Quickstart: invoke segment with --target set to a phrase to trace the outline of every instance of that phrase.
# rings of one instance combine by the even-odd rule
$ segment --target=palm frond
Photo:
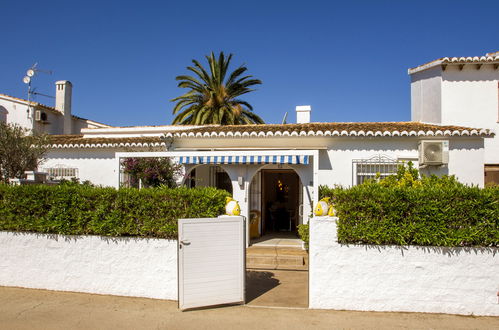
[[[240,124],[263,123],[262,119],[252,112],[253,108],[249,103],[237,97],[255,90],[248,87],[263,83],[250,75],[242,76],[247,70],[246,66],[242,65],[229,73],[230,65],[233,55],[226,56],[222,51],[217,56],[212,52],[205,57],[208,63],[209,69],[207,70],[196,60],[192,60],[193,66],[188,66],[187,70],[195,74],[195,76],[183,75],[177,75],[178,87],[189,89],[188,92],[171,100],[176,103],[173,109],[173,114],[177,114],[172,124],[186,125],[191,124],[219,124],[223,125]]]

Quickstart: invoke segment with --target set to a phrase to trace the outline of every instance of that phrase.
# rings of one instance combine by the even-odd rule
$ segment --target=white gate
[[[181,310],[215,305],[237,303],[245,303],[245,222],[243,217],[237,216],[225,216],[217,218],[185,219],[179,219],[178,261],[179,307]]]

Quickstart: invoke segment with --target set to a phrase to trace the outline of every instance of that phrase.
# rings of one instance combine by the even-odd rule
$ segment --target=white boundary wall
[[[450,248],[403,246],[345,245],[337,243],[337,235],[336,218],[324,217],[314,217],[310,224],[310,239],[309,294],[310,308],[325,309],[372,311],[396,311],[486,315],[499,316],[499,303],[497,294],[499,290],[499,248]]]
[[[12,286],[30,288],[142,297],[177,300],[177,241],[164,239],[120,237],[82,236],[72,236],[26,233],[0,232],[0,286]]]

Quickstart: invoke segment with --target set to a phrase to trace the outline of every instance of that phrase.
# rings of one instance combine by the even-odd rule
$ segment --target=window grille
[[[404,164],[404,162],[388,157],[384,155],[377,155],[367,159],[352,159],[353,167],[353,185],[358,185],[363,183],[367,180],[371,179],[375,179],[378,174],[380,178],[384,178],[397,173],[398,166]]]
[[[47,168],[43,170],[47,172],[49,177],[57,180],[58,179],[66,179],[77,178],[78,176],[78,169],[76,168],[54,167],[56,168]]]

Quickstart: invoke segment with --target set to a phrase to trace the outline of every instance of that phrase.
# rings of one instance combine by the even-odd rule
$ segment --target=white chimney
[[[303,106],[296,106],[297,123],[300,124],[306,123],[310,123],[311,117],[311,106],[309,105],[305,105]]]
[[[72,90],[72,83],[69,81],[58,81],[54,84],[56,84],[56,91],[55,108],[63,113],[64,119],[64,125],[63,134],[72,134],[72,114],[71,110]]]

